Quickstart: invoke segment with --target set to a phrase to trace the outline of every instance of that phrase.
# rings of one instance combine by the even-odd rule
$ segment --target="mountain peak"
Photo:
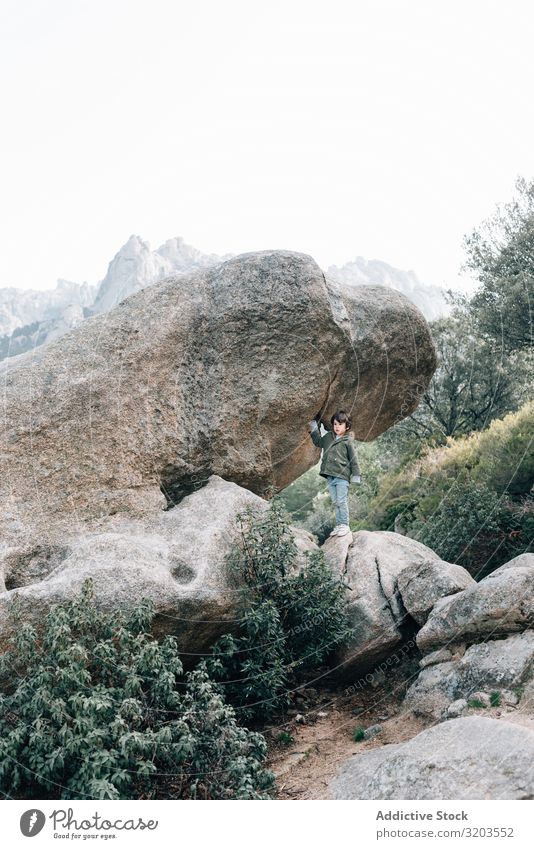
[[[132,234],[120,249],[116,255],[117,256],[128,254],[136,254],[150,252],[150,246],[149,242],[145,241],[135,234]]]

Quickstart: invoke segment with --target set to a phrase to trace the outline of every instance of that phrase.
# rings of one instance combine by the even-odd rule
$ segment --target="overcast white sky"
[[[0,286],[51,288],[58,277],[95,282],[103,277],[110,259],[133,232],[150,242],[152,249],[177,234],[202,251],[219,253],[281,248],[308,252],[324,267],[362,256],[414,270],[423,281],[457,287],[463,236],[513,195],[516,176],[534,179],[534,13],[530,1],[341,0],[263,0],[1,0],[2,129]]]

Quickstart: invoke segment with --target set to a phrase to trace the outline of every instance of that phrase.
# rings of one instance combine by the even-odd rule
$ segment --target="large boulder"
[[[24,560],[32,560],[40,547],[57,546],[76,529],[82,536],[92,529],[90,523],[117,515],[152,521],[163,509],[202,487],[213,473],[263,497],[281,489],[317,462],[318,451],[309,438],[306,422],[318,413],[327,420],[339,405],[353,413],[355,436],[369,441],[415,409],[436,367],[436,355],[429,329],[420,311],[398,292],[379,286],[350,287],[330,282],[310,256],[289,251],[268,250],[243,255],[178,278],[171,277],[132,295],[106,314],[92,317],[60,339],[0,364],[3,420],[0,455],[0,558],[16,571]]]
[[[428,652],[451,642],[478,642],[483,639],[510,634],[534,627],[534,554],[523,554],[500,567],[478,583],[474,583],[455,595],[441,599],[434,606],[426,622],[417,635],[417,643],[422,652]]]
[[[417,630],[418,622],[438,599],[440,592],[448,595],[455,590],[459,591],[475,582],[463,567],[442,561],[431,549],[415,540],[389,531],[360,531],[344,537],[332,537],[321,547],[329,564],[342,578],[347,587],[348,608],[353,635],[349,643],[338,652],[335,665],[337,676],[341,678],[353,677],[367,671],[388,656]]]
[[[400,744],[390,744],[358,754],[345,763],[331,784],[332,795],[338,799],[532,799],[534,795],[534,730],[501,720],[472,716],[451,720],[424,730],[410,740]]]
[[[235,630],[237,624],[239,592],[242,582],[239,575],[228,567],[225,556],[239,539],[238,513],[247,509],[259,517],[268,507],[268,502],[233,483],[214,475],[202,489],[186,497],[173,509],[156,513],[150,521],[118,516],[108,518],[89,532],[74,525],[71,534],[64,537],[60,546],[42,548],[27,563],[18,562],[12,572],[17,588],[0,594],[0,645],[17,624],[9,614],[15,611],[12,602],[17,599],[16,616],[34,624],[41,623],[52,604],[71,598],[78,593],[85,579],[92,577],[96,604],[101,609],[111,611],[117,606],[126,611],[134,607],[142,596],[152,600],[155,606],[154,630],[156,634],[174,633],[185,661],[199,658],[222,633]],[[318,550],[310,533],[295,528],[294,535],[297,551],[296,566],[305,564],[307,551]]]
[[[503,639],[487,641],[473,645],[453,659],[424,666],[417,678],[407,691],[403,706],[413,711],[416,715],[439,720],[447,716],[447,710],[450,704],[460,698],[467,699],[478,691],[522,690],[534,674],[534,631],[528,630],[522,633],[515,634]]]

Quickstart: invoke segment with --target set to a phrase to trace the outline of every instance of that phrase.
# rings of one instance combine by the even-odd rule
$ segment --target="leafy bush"
[[[219,687],[210,680],[204,663],[186,675],[181,695],[176,684],[183,672],[174,637],[167,637],[159,644],[148,635],[154,612],[151,603],[143,600],[128,617],[118,612],[107,614],[95,609],[91,582],[87,580],[78,598],[55,606],[48,615],[42,635],[27,623],[18,628],[6,653],[0,659],[0,792],[16,798],[168,798],[267,799],[274,778],[261,767],[267,750],[264,738],[236,725],[234,711],[224,701]]]
[[[534,426],[534,402],[528,402],[519,410],[491,423],[487,429],[461,438],[449,438],[446,445],[427,450],[416,460],[384,476],[377,494],[371,503],[366,525],[368,529],[394,530],[396,521],[407,533],[429,546],[445,559],[457,562],[481,576],[517,555],[530,550],[534,536],[534,502],[532,496],[534,477],[534,457],[531,447],[531,436]]]
[[[340,579],[333,574],[320,551],[307,552],[305,565],[299,569],[297,562],[298,550],[281,503],[272,502],[268,511],[258,517],[248,507],[237,516],[240,538],[228,556],[229,567],[245,580],[241,594],[241,632],[238,636],[224,635],[214,646],[208,665],[211,676],[222,683],[227,697],[239,712],[239,716],[247,719],[264,720],[273,716],[287,705],[290,688],[327,659],[335,648],[350,635],[345,602],[345,588]]]
[[[461,563],[466,566],[474,565],[480,557],[481,550],[488,554],[488,543],[491,550],[495,547],[502,522],[502,510],[498,496],[484,487],[475,483],[468,477],[454,482],[450,490],[430,516],[415,522],[412,526],[411,531],[414,537],[438,553],[444,560]]]

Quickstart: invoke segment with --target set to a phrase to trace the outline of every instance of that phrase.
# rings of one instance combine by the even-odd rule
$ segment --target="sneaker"
[[[350,533],[350,527],[347,525],[340,525],[336,535],[338,536],[342,536],[348,534],[346,533]]]
[[[329,538],[336,536],[337,536],[342,526],[338,525],[337,524],[329,535]]]

